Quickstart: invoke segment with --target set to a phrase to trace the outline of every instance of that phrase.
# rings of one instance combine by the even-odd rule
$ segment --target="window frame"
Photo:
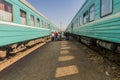
[[[79,16],[79,26],[82,26],[83,22],[83,16],[81,16],[83,15]]]
[[[89,22],[95,21],[95,4],[92,4],[89,9]],[[94,8],[94,20],[90,20],[90,10],[93,6]]]
[[[85,24],[89,23],[89,21],[84,22],[84,18],[87,16],[88,16],[88,20],[89,20],[89,10],[86,10],[83,14],[83,24]],[[85,17],[84,15],[85,13]]]
[[[75,27],[79,27],[79,20],[80,19],[76,18],[75,23]]]
[[[112,1],[112,11],[111,12],[106,14],[102,16],[102,0],[100,0],[100,16],[101,18],[109,15],[113,13],[113,4],[114,6],[113,1],[113,0]]]
[[[39,18],[37,18],[37,26],[40,27],[40,19]],[[39,23],[38,22],[39,21]],[[39,24],[39,25],[38,24]]]
[[[74,23],[72,21],[70,28],[71,26],[71,33],[73,33]]]
[[[46,20],[44,23],[44,27],[47,28],[46,24]]]
[[[34,25],[31,24],[31,26],[35,26],[35,19],[34,15],[30,15],[30,23],[32,21],[31,17],[33,17],[33,19]]]
[[[44,21],[42,19],[41,22],[42,28],[44,28]]]
[[[51,24],[47,23],[48,29],[50,29],[50,25]]]
[[[21,9],[20,10],[20,17],[21,17],[26,19],[26,24],[24,25],[27,25],[27,13],[25,10]],[[21,12],[24,12],[25,13],[25,17],[23,17],[21,16]],[[21,24],[22,24],[22,23],[21,22]]]
[[[81,16],[79,16],[79,26],[81,26]]]
[[[0,9],[1,10],[6,12],[11,13],[11,21],[4,21],[5,22],[13,22],[13,17],[14,19],[13,12],[13,4],[10,3],[4,0],[2,0],[4,5],[4,10]],[[10,5],[11,7],[11,12],[7,11],[6,11],[5,7],[6,9],[6,4]],[[0,20],[1,21],[2,21],[4,20]]]
[[[20,17],[23,17],[21,15],[21,11],[25,13],[26,14],[24,18],[27,18],[27,12],[23,11],[25,10],[20,9]]]

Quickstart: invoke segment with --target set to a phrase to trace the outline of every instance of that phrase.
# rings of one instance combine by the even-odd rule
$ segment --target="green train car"
[[[57,31],[58,29],[51,21],[37,10],[32,6],[25,0],[0,0],[0,58],[6,57],[7,55],[15,53],[35,44],[42,42],[44,39],[48,38],[52,31]]]
[[[110,50],[116,50],[120,45],[120,8],[119,10],[120,4],[120,0],[86,0],[86,2],[84,4],[72,20],[70,24],[68,26],[66,30],[66,32],[68,32],[77,37],[77,39],[84,43],[88,45],[94,44],[98,44],[97,45]]]

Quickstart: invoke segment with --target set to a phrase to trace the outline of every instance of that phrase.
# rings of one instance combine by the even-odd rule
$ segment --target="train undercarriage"
[[[108,50],[113,51],[119,51],[120,47],[120,44],[110,42],[97,39],[84,36],[77,35],[73,35],[72,33],[72,37],[78,41],[83,43],[88,46],[92,46],[101,47]]]
[[[47,37],[43,37],[39,38],[26,41],[16,43],[4,46],[0,47],[0,60],[4,60],[6,58],[10,58],[8,57],[13,56],[17,54],[18,52],[23,51],[38,44],[48,41],[50,38],[50,36],[45,36]]]

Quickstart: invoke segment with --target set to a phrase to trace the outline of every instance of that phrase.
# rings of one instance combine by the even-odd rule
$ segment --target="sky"
[[[79,10],[83,4],[84,4],[85,0],[26,0],[39,11],[44,15],[55,24],[55,25],[63,30],[65,30],[75,15]]]

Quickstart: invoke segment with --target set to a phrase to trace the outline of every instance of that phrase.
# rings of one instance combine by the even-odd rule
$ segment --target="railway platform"
[[[103,72],[99,71],[98,67],[99,66],[93,63],[89,60],[88,60],[86,52],[82,47],[78,46],[76,42],[68,41],[52,41],[54,42],[49,42],[49,43],[41,47],[34,51],[30,54],[18,61],[9,67],[4,70],[0,72],[0,80],[108,80],[108,77]]]

